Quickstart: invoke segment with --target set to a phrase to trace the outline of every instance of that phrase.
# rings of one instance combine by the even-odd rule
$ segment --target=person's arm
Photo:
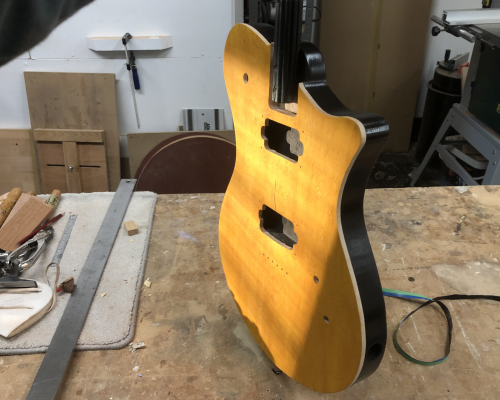
[[[93,0],[0,0],[0,67],[19,55],[35,46],[47,37],[54,28],[81,8]]]

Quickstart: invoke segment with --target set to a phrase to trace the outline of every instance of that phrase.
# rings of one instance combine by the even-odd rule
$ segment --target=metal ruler
[[[77,218],[76,213],[70,216],[65,228],[62,236],[60,240],[57,248],[51,263],[60,264],[66,247]]]
[[[82,270],[77,280],[75,290],[71,296],[27,397],[27,400],[53,400],[56,396],[69,362],[82,329],[95,294],[102,274],[130,201],[136,182],[135,178],[127,180],[122,180],[113,198]]]

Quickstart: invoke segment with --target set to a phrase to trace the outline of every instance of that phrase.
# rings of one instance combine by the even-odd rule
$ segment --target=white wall
[[[427,84],[433,77],[437,62],[444,59],[445,49],[451,49],[451,57],[468,52],[472,53],[473,44],[461,38],[454,37],[454,36],[445,32],[441,32],[436,38],[431,35],[431,27],[438,25],[431,21],[429,16],[429,21],[428,36],[426,46],[425,58],[418,99],[416,108],[415,117],[422,117],[427,91]],[[433,2],[430,16],[435,15],[441,17],[443,10],[481,8],[482,4],[482,0],[434,0]]]
[[[114,73],[116,77],[118,117],[122,158],[128,156],[126,145],[126,133],[176,131],[182,123],[182,108],[224,108],[226,128],[232,128],[232,118],[223,78],[222,59],[226,37],[233,24],[242,20],[242,0],[96,0],[56,28],[46,40],[21,57],[0,68],[0,129],[14,128],[19,129],[30,128],[30,122],[23,75],[24,71],[77,72]],[[141,128],[137,128],[128,74],[126,69],[124,52],[95,52],[89,49],[86,42],[86,36],[121,36],[127,32],[137,36],[146,35],[171,34],[173,39],[173,48],[161,51],[135,52],[142,90],[136,92]]]

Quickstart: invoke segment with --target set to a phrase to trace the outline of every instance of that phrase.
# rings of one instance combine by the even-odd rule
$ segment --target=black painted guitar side
[[[369,175],[389,136],[389,127],[386,120],[377,114],[367,113],[360,113],[347,109],[327,85],[324,60],[318,48],[310,42],[301,42],[297,70],[298,74],[297,85],[302,82],[309,93],[322,110],[334,116],[348,116],[356,119],[362,123],[366,131],[366,142],[355,161],[349,174],[343,192],[341,204],[341,218],[344,236],[355,277],[363,308],[366,343],[365,360],[357,382],[371,375],[378,367],[382,359],[385,349],[387,337],[386,316],[385,307],[379,275],[368,237],[364,220],[363,209],[364,192]],[[274,27],[264,24],[253,25],[270,43],[274,41]]]

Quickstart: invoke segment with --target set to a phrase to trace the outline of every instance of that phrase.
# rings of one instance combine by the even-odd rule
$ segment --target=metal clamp
[[[1,268],[0,275],[8,274],[13,266],[14,261],[19,261],[19,266],[18,275],[33,266],[41,254],[48,243],[49,243],[53,236],[53,228],[50,226],[38,232],[34,237],[12,252],[8,252],[0,254],[0,264]]]

